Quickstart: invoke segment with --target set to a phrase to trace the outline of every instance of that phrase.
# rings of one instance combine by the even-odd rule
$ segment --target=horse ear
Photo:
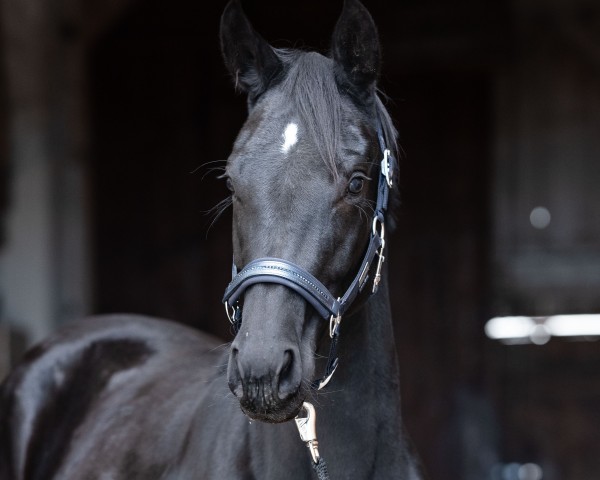
[[[357,0],[345,0],[342,12],[337,22],[332,39],[332,55],[340,76],[350,84],[360,96],[373,94],[380,67],[380,59],[381,55],[377,29],[371,16],[365,7]]]
[[[225,65],[234,79],[236,87],[249,94],[249,98],[256,97],[265,91],[271,82],[282,69],[282,64],[272,47],[255,31],[247,18],[238,0],[231,0],[226,6],[221,19],[220,33],[221,47]]]

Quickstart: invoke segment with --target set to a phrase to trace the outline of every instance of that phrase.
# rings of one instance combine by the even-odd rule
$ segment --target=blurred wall
[[[495,130],[494,210],[494,255],[495,311],[500,314],[518,311],[533,315],[549,315],[561,311],[575,313],[600,311],[600,211],[600,190],[598,186],[600,175],[600,22],[598,5],[586,2],[566,2],[542,3],[523,1],[516,5],[516,49],[510,63],[499,70],[495,76],[494,120]]]
[[[7,108],[6,73],[5,69],[3,36],[0,29],[0,248],[2,248],[5,233],[4,228],[4,221],[8,205],[8,170],[9,158],[7,132],[7,125],[8,121]],[[10,352],[9,329],[2,323],[0,323],[0,378],[4,376],[9,369],[10,361]],[[2,14],[0,11],[0,25],[2,25]],[[0,300],[0,309],[2,308],[2,304]]]
[[[52,331],[62,321],[80,317],[89,310],[89,285],[86,187],[85,166],[87,128],[84,113],[84,95],[83,44],[74,27],[78,13],[76,2],[17,1],[6,0],[1,3],[7,97],[6,132],[9,154],[10,182],[7,189],[10,207],[5,219],[5,239],[0,258],[0,283],[3,320],[17,326],[31,340],[38,340]]]
[[[600,313],[600,128],[600,6],[598,2],[572,1],[537,2],[532,0],[515,3],[515,50],[510,62],[498,70],[495,76],[493,201],[492,298],[491,312],[495,315],[524,315],[543,316],[561,313]],[[600,351],[597,340],[562,341],[554,339],[544,345],[501,346],[490,342],[489,360],[490,390],[494,392],[499,411],[503,412],[503,442],[506,456],[524,462],[526,456],[543,467],[544,478],[588,479],[598,476],[600,463],[595,452],[600,444],[600,386],[592,372],[600,366]]]

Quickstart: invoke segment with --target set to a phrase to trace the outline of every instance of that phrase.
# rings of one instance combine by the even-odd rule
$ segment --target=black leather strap
[[[373,232],[371,235],[368,247],[358,272],[348,289],[341,298],[339,315],[344,315],[364,287],[370,278],[369,276],[373,262],[378,251],[382,244],[382,240],[378,232]]]
[[[247,265],[235,276],[228,286],[223,297],[223,302],[227,302],[231,305],[234,305],[246,289],[250,286],[257,283],[272,283],[284,285],[299,294],[317,310],[322,317],[327,318],[331,315],[339,315],[341,304],[318,279],[302,268],[287,260],[272,258],[262,258],[252,261]]]
[[[343,315],[360,292],[369,279],[369,274],[373,261],[382,242],[380,235],[376,232],[371,234],[371,238],[358,274],[342,297],[338,299],[317,279],[303,268],[286,260],[274,258],[262,258],[254,260],[244,267],[239,273],[235,274],[231,282],[227,287],[222,300],[233,307],[248,287],[257,283],[271,283],[283,285],[293,290],[300,295],[315,308],[324,319],[334,316]]]

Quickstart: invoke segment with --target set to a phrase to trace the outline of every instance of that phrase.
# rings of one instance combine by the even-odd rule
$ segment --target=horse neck
[[[339,385],[344,383],[344,390],[348,387],[354,392],[359,392],[363,395],[372,396],[375,403],[393,401],[393,405],[399,405],[399,377],[394,336],[393,330],[386,269],[384,269],[383,276],[378,292],[361,308],[354,314],[344,319],[340,333],[340,360],[339,371],[333,376],[333,381]],[[335,377],[341,373],[340,378]]]
[[[407,453],[400,412],[400,401],[399,378],[386,274],[385,270],[379,290],[362,308],[342,320],[340,335],[339,356],[340,364],[330,383],[317,400],[320,442],[325,456],[333,451],[347,463],[367,470],[372,473],[357,474],[354,478],[417,478],[409,475],[410,465]]]
[[[317,410],[317,428],[321,453],[327,458],[332,471],[337,471],[339,478],[418,478],[409,475],[410,463],[407,454],[400,413],[399,380],[388,290],[385,271],[378,293],[355,313],[343,319],[338,353],[340,364],[329,385],[312,400]],[[254,457],[263,459],[266,465],[281,463],[294,466],[298,471],[308,467],[307,455],[298,455],[299,440],[294,427],[287,424],[280,428],[264,424],[253,424],[250,434],[252,441],[247,443]]]

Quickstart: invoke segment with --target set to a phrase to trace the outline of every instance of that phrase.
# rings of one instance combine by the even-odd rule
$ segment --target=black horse
[[[346,0],[334,32],[330,58],[311,52],[273,49],[254,31],[236,0],[227,5],[220,24],[224,60],[237,86],[248,94],[249,114],[228,159],[225,176],[233,207],[234,279],[225,294],[226,307],[238,332],[229,350],[222,349],[214,338],[169,321],[129,315],[101,316],[74,324],[31,350],[3,384],[0,399],[0,480],[271,479],[313,479],[313,467],[325,466],[312,441],[307,451],[292,419],[305,427],[314,402],[318,417],[319,451],[325,458],[332,479],[419,479],[404,436],[400,413],[399,380],[383,256],[388,197],[393,198],[395,130],[375,90],[381,55],[376,28],[367,10],[356,0]]]

